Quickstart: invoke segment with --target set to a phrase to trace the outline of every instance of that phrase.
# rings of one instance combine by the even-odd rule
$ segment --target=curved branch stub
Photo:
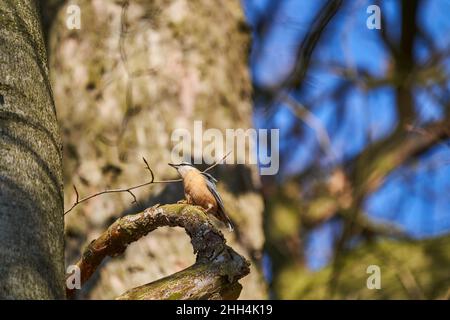
[[[193,266],[167,277],[131,290],[119,297],[121,299],[220,299],[238,298],[242,287],[236,281],[249,273],[249,262],[230,247],[226,245],[226,241],[222,233],[212,225],[204,211],[197,207],[185,204],[170,204],[161,206],[157,205],[137,214],[123,217],[114,222],[99,238],[91,242],[85,250],[77,264],[81,272],[81,283],[84,284],[91,276],[106,256],[113,257],[123,253],[128,245],[160,227],[167,226],[184,228],[191,239],[193,250],[196,255],[196,262]],[[67,295],[72,296],[73,290],[68,289]]]

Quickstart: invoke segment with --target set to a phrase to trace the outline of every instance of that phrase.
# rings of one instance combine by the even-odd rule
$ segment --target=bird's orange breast
[[[189,172],[185,177],[183,181],[184,185],[184,189],[187,200],[193,204],[200,206],[206,209],[210,206],[212,212],[215,212],[217,209],[217,203],[215,199],[213,194],[209,191],[208,187],[204,178],[199,172]]]

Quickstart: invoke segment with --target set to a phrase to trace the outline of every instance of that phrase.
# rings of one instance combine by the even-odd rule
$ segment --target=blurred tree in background
[[[265,227],[268,273],[274,298],[448,298],[450,285],[450,238],[444,235],[450,230],[450,151],[449,146],[450,124],[449,74],[450,68],[450,23],[444,13],[450,10],[450,1],[255,1],[243,1],[254,36],[251,65],[255,90],[255,116],[258,127],[280,128],[282,161],[279,175],[262,179],[265,201]],[[382,290],[368,290],[366,286],[366,268],[373,264],[381,267]],[[367,7],[376,4],[381,10],[381,29],[369,29],[365,24],[372,12]],[[435,236],[441,237],[434,240],[416,240]]]
[[[178,128],[186,128],[192,132],[194,120],[202,120],[204,128],[252,128],[251,83],[248,68],[248,53],[250,49],[250,35],[239,1],[223,1],[219,11],[216,3],[208,0],[134,1],[80,0],[75,3],[81,8],[81,30],[66,28],[67,9],[71,2],[51,1],[44,3],[51,77],[64,146],[65,207],[69,208],[76,198],[72,185],[76,185],[81,197],[109,188],[133,186],[151,179],[141,159],[146,157],[158,179],[175,178],[176,172],[166,164],[171,161],[171,133]],[[84,286],[79,298],[113,298],[132,288],[158,279],[190,266],[195,261],[189,238],[181,228],[162,228],[129,247],[123,257],[105,262],[94,278]],[[264,239],[262,221],[263,201],[258,189],[260,183],[255,166],[218,166],[213,173],[220,181],[218,186],[237,229],[234,233],[225,232],[232,247],[252,261],[251,273],[241,281],[243,288],[241,298],[266,298],[267,294],[260,263]],[[174,203],[183,198],[182,184],[155,185],[135,191],[139,203],[131,204],[133,198],[128,194],[109,195],[95,198],[66,215],[66,264],[73,264],[79,257],[82,249],[120,216],[138,212],[156,203]]]

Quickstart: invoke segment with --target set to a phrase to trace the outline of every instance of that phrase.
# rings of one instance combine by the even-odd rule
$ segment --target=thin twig
[[[295,115],[307,124],[315,133],[320,146],[323,152],[333,160],[335,160],[336,156],[333,151],[331,145],[331,141],[327,131],[325,127],[317,116],[316,116],[307,108],[302,104],[293,98],[287,93],[279,94],[279,97]]]
[[[75,185],[73,185],[73,188],[76,194],[76,202],[80,201],[79,200],[79,194]]]
[[[212,165],[204,170],[203,172],[206,172],[212,169],[222,162],[223,161],[233,152],[231,151],[229,152],[223,157],[218,161],[217,161]]]
[[[111,189],[98,192],[84,198],[80,199],[78,192],[76,192],[77,196],[75,203],[68,210],[64,212],[64,216],[71,211],[77,206],[81,203],[85,202],[95,197],[99,196],[103,194],[118,193],[128,193],[134,198],[132,203],[136,203],[137,201],[136,197],[132,191],[139,188],[153,184],[169,183],[180,182],[183,180],[181,179],[159,180],[154,179],[153,171],[148,167],[149,170],[152,176],[151,181],[127,188]],[[76,190],[75,185],[74,188]]]
[[[154,174],[147,161],[143,156],[143,160],[146,166],[146,169],[150,172],[151,176],[151,182],[155,181],[154,180]]]
[[[100,195],[114,193],[129,193],[133,198],[133,203],[137,203],[137,199],[135,195],[132,191],[152,184],[158,184],[169,183],[182,182],[182,179],[157,180],[155,180],[154,174],[147,161],[145,158],[143,158],[146,168],[150,172],[151,176],[151,180],[147,182],[134,186],[128,188],[124,188],[104,190],[88,196],[79,200],[79,194],[75,186],[73,186],[76,194],[76,200],[72,206],[68,210],[64,212],[64,216],[71,211],[80,204]],[[203,172],[207,172],[215,167],[228,157],[231,153],[231,151],[226,155],[204,170]]]

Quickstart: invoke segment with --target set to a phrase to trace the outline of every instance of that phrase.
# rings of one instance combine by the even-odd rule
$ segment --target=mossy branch
[[[249,273],[249,262],[230,247],[226,245],[226,241],[222,233],[212,225],[204,211],[197,207],[185,204],[170,204],[161,206],[157,205],[135,215],[130,215],[120,218],[115,222],[97,239],[91,242],[85,250],[77,264],[81,272],[81,284],[85,283],[92,275],[106,256],[114,257],[124,252],[128,245],[160,227],[167,226],[184,228],[190,237],[194,252],[197,256],[195,264],[184,270],[167,277],[129,291],[118,298],[121,299],[237,299],[242,288],[237,281]],[[67,297],[73,296],[74,290],[68,289]]]

